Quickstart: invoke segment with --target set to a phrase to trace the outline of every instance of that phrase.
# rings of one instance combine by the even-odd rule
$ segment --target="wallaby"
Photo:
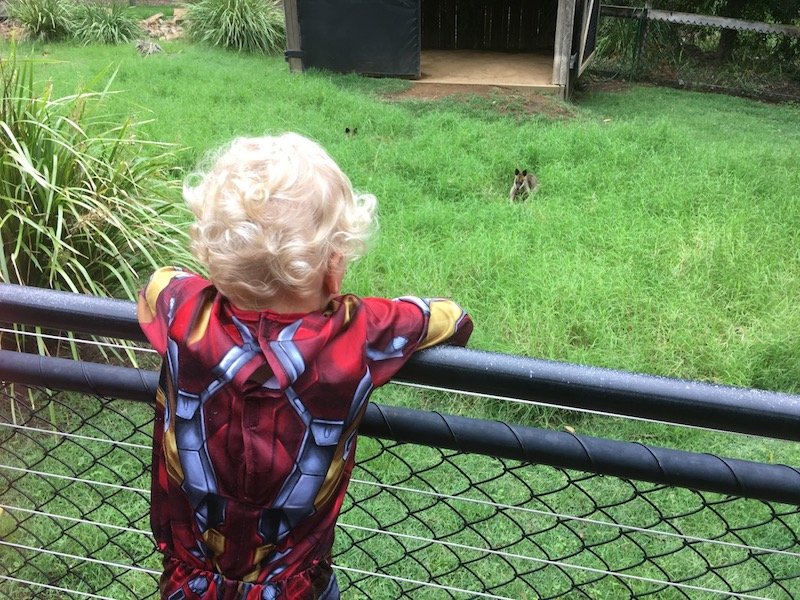
[[[513,201],[518,198],[523,199],[537,190],[539,183],[537,177],[531,173],[528,173],[527,169],[520,171],[519,169],[515,169],[515,174],[513,183],[509,195],[510,201]]]

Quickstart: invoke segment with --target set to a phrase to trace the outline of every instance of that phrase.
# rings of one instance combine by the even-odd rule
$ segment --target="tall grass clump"
[[[122,296],[133,300],[144,277],[166,257],[185,256],[182,231],[170,221],[175,201],[166,173],[173,156],[167,145],[135,139],[136,124],[128,120],[119,121],[101,114],[102,101],[109,92],[83,93],[57,98],[49,86],[35,92],[32,62],[19,61],[13,52],[9,59],[0,63],[0,84],[3,92],[0,114],[0,281],[105,296]]]
[[[129,11],[127,6],[120,3],[105,4],[96,2],[90,2],[77,5],[74,12],[73,37],[85,45],[91,43],[118,44],[130,42],[143,34],[142,29],[134,17]]]
[[[56,40],[66,38],[71,34],[72,14],[75,8],[74,4],[68,0],[9,0],[7,5],[10,16],[20,22],[27,36],[32,39],[45,40]]]
[[[282,5],[272,0],[201,0],[187,6],[186,20],[188,33],[192,39],[212,45],[246,52],[272,54],[281,50],[285,43],[285,25]]]

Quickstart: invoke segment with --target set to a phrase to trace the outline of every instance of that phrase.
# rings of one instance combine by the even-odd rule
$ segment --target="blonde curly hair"
[[[374,196],[354,193],[349,179],[320,145],[294,132],[276,136],[236,139],[222,150],[209,172],[196,174],[186,181],[182,194],[197,219],[190,229],[192,253],[207,267],[210,279],[221,293],[236,305],[245,308],[257,307],[282,294],[304,299],[319,291],[319,281],[338,254],[345,265],[365,252],[367,242],[376,228]]]

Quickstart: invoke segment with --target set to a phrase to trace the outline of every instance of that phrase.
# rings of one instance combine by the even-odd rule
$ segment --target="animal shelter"
[[[447,86],[490,86],[551,93],[567,98],[575,80],[586,67],[594,53],[600,5],[597,0],[284,0],[287,37],[286,57],[292,72],[315,68],[377,76],[408,78],[421,85],[432,84]]]

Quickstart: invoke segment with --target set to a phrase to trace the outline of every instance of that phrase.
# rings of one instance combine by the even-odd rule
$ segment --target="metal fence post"
[[[634,45],[634,53],[630,75],[632,81],[639,73],[641,58],[646,40],[647,35],[649,11],[652,7],[652,2],[648,0],[640,13],[635,44]]]

